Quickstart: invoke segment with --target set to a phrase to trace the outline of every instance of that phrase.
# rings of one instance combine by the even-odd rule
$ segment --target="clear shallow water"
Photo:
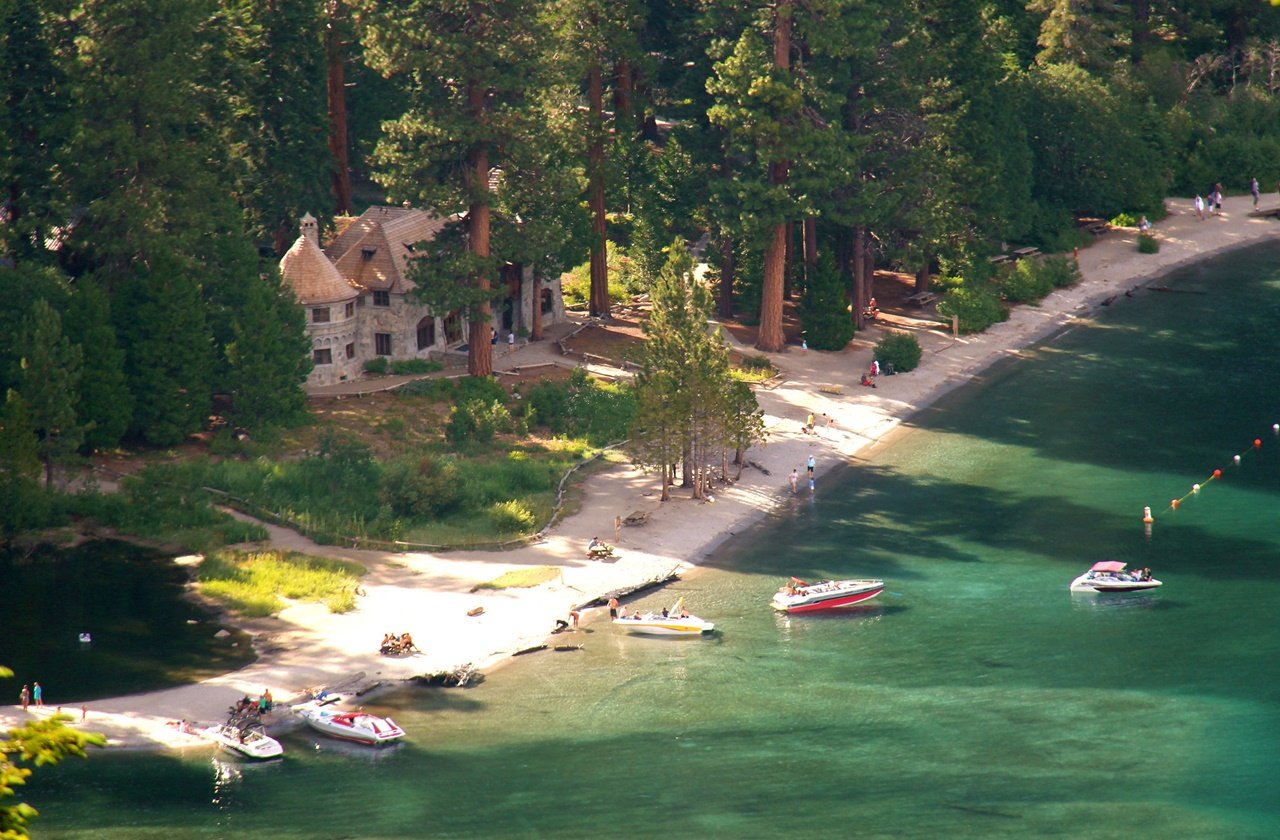
[[[412,742],[378,755],[292,734],[286,760],[265,768],[190,756],[100,756],[57,769],[29,794],[46,811],[38,826],[41,837],[565,838],[676,833],[701,837],[882,837],[1273,838],[1280,823],[1280,690],[1277,686],[1280,441],[1269,429],[1280,420],[1280,248],[1236,254],[1162,281],[1176,291],[1119,299],[1097,328],[1079,328],[948,398],[887,445],[733,545],[691,578],[639,602],[657,607],[684,593],[693,611],[716,621],[722,632],[703,640],[623,637],[598,620],[577,634],[584,650],[524,656],[467,691],[406,690],[378,702],[411,732]],[[888,590],[870,606],[841,616],[786,618],[767,609],[767,598],[787,576],[884,576]],[[1070,595],[1066,583],[1098,558],[1151,567],[1166,584],[1157,594],[1111,598]],[[1217,468],[1227,473],[1173,513],[1166,507]],[[1139,521],[1144,504],[1158,516],[1149,539]]]

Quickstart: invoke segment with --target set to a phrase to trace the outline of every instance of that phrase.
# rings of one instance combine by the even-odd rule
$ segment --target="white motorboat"
[[[279,742],[264,733],[261,724],[241,721],[233,721],[225,724],[218,724],[199,730],[200,736],[215,742],[228,751],[253,759],[263,760],[279,757],[283,754],[283,747]]]
[[[1073,580],[1070,586],[1072,592],[1128,592],[1155,589],[1163,584],[1160,580],[1152,578],[1149,569],[1126,571],[1126,564],[1119,561],[1101,561],[1094,564],[1087,572]]]
[[[374,746],[393,742],[405,736],[405,732],[391,719],[363,712],[352,712],[318,706],[310,703],[295,708],[306,723],[317,731],[329,736],[362,744]]]
[[[815,612],[849,606],[876,597],[884,588],[884,581],[871,579],[857,579],[808,583],[793,576],[772,598],[771,605],[774,609],[789,613]]]
[[[630,616],[614,619],[613,623],[633,633],[651,635],[696,636],[712,631],[714,627],[713,623],[687,613],[683,606],[683,596],[673,608],[659,613],[636,613]]]

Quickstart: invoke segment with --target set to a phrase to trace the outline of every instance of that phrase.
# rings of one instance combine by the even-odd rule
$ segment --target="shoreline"
[[[933,328],[912,329],[925,352],[915,372],[880,378],[876,390],[857,385],[881,333],[896,328],[877,325],[862,331],[845,351],[767,353],[784,377],[774,389],[756,391],[765,414],[767,443],[750,451],[747,458],[769,472],[748,465],[737,483],[720,488],[713,502],[698,503],[674,492],[671,502],[657,503],[656,480],[627,465],[614,466],[586,480],[580,511],[558,522],[542,542],[503,552],[460,551],[445,555],[384,553],[315,545],[288,530],[268,525],[271,546],[355,560],[370,569],[361,582],[367,593],[352,613],[332,616],[323,605],[292,604],[273,619],[228,621],[253,635],[258,660],[245,668],[185,686],[82,703],[63,702],[75,726],[108,735],[111,750],[207,748],[212,743],[177,731],[168,721],[214,722],[237,698],[270,688],[280,707],[299,700],[304,688],[348,684],[370,686],[360,699],[421,674],[434,674],[470,663],[486,674],[500,669],[517,651],[547,642],[554,619],[607,593],[639,585],[671,570],[686,578],[728,541],[784,507],[789,497],[788,474],[813,454],[819,493],[823,478],[838,466],[853,467],[868,451],[892,439],[923,410],[999,362],[1073,327],[1126,291],[1140,289],[1180,267],[1278,237],[1280,227],[1268,219],[1250,218],[1251,196],[1224,199],[1224,215],[1197,221],[1187,199],[1167,199],[1171,213],[1153,228],[1162,245],[1157,254],[1138,254],[1135,229],[1114,229],[1079,253],[1082,283],[1055,291],[1037,306],[1022,305],[984,333],[954,338]],[[561,568],[559,580],[526,590],[471,591],[471,587],[511,569],[549,564]],[[375,646],[385,630],[410,630],[426,653],[403,659],[379,657]],[[586,561],[582,549],[594,534],[618,545],[618,557],[609,561]],[[810,435],[799,432],[807,413],[829,416],[836,424]],[[649,524],[623,527],[614,541],[614,517],[648,511]],[[0,730],[20,725],[24,717],[18,706],[0,706]],[[538,348],[527,346],[517,359],[495,359],[495,367],[529,363]],[[266,721],[274,731],[298,723],[292,715],[274,715]],[[583,624],[609,620],[603,608],[582,609]],[[479,617],[466,614],[477,605],[486,609]],[[82,705],[90,709],[83,725],[78,712]]]

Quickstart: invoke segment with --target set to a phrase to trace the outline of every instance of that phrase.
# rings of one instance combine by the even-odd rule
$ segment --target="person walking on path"
[[[1256,211],[1258,209],[1260,196],[1260,186],[1256,177],[1251,179],[1251,185],[1250,189],[1253,200],[1253,206]]]
[[[1201,195],[1196,195],[1194,203],[1195,212],[1199,221],[1204,221],[1205,202]]]
[[[28,685],[24,684],[20,692],[20,701],[23,711],[26,712],[29,706],[31,697]]]
[[[798,469],[793,468],[789,478],[791,490],[794,495],[798,491]]]
[[[44,707],[43,696],[43,690],[41,685],[36,681],[33,685],[33,697],[36,707]]]

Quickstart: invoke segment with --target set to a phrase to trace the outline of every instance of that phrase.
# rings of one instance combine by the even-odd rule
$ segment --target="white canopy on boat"
[[[1126,563],[1118,561],[1101,561],[1096,563],[1091,567],[1091,571],[1114,572],[1116,573],[1124,571]]]

